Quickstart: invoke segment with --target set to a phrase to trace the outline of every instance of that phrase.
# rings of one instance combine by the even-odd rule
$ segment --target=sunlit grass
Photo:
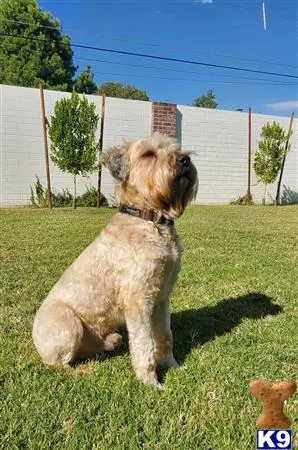
[[[251,379],[263,377],[272,380],[284,379],[297,380],[298,368],[298,330],[297,253],[297,207],[207,207],[195,206],[188,209],[177,225],[185,246],[182,270],[172,300],[172,323],[176,356],[182,367],[165,374],[165,390],[160,393],[139,383],[134,376],[126,346],[114,357],[80,364],[70,371],[46,368],[40,362],[31,340],[31,330],[34,313],[47,293],[73,259],[92,241],[115,211],[107,209],[47,210],[18,209],[1,211],[1,309],[0,448],[11,449],[156,449],[249,450],[255,448],[255,422],[262,409],[258,401],[248,393],[248,384]],[[294,428],[297,433],[298,403],[293,397],[286,405],[286,413],[295,421]]]

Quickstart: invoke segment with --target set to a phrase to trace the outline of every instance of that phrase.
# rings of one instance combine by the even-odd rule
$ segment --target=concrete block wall
[[[177,138],[181,141],[183,150],[193,152],[193,159],[198,169],[199,177],[199,190],[196,202],[203,204],[228,204],[232,200],[244,195],[247,191],[248,155],[248,113],[209,109],[177,105]],[[284,172],[282,194],[288,190],[295,196],[298,192],[297,179],[298,175],[297,156],[298,152],[297,119],[294,119],[293,134],[291,138],[291,150],[287,157]],[[289,118],[256,114],[252,114],[252,165],[253,167],[254,154],[258,147],[258,143],[262,126],[268,122],[272,123],[275,119],[288,131]],[[261,184],[257,183],[256,177],[252,166],[251,173],[252,177],[251,184],[253,199],[257,202],[261,202],[264,188]],[[268,186],[268,191],[275,199],[276,189],[276,183]]]
[[[151,135],[151,102],[119,99],[117,98],[106,98],[106,103],[105,120],[103,146],[104,149],[119,145],[123,140],[133,140],[141,137],[145,137]],[[102,191],[113,204],[114,198],[114,184],[113,179],[107,170],[103,167],[102,178]],[[97,186],[96,180],[93,186]]]
[[[244,120],[244,116],[242,116],[238,113],[226,113],[222,111],[210,110],[202,108],[180,106],[179,104],[178,109],[182,121],[181,125],[177,124],[178,130],[178,137],[181,141],[183,150],[193,152],[192,158],[198,168],[199,184],[198,201],[203,204],[224,203],[245,192],[246,185],[247,163],[247,147],[245,137],[247,134],[247,125]]]
[[[43,136],[40,106],[40,98],[39,89],[26,88],[0,85],[0,158],[1,164],[0,207],[30,205],[30,186],[34,184],[36,174],[44,187],[46,184]],[[151,102],[107,98],[106,104],[105,127],[103,145],[104,149],[119,144],[124,139],[128,140],[143,136],[151,135]],[[69,174],[61,172],[50,160],[51,185],[54,191],[66,189],[73,193],[73,177]],[[69,93],[44,90],[46,115],[48,120],[53,113],[56,100],[69,96]],[[106,169],[103,169],[102,178],[102,189],[107,198],[112,202],[114,189],[112,179]],[[97,186],[97,174],[95,173],[87,177],[78,177],[77,184],[78,195],[85,191],[87,185]],[[101,96],[89,95],[88,100],[94,102],[96,106],[96,111],[100,119],[102,100]],[[96,137],[99,138],[99,130]]]
[[[198,108],[180,105],[173,105],[112,98],[107,98],[104,137],[103,143],[104,149],[117,145],[124,139],[129,140],[150,135],[153,130],[158,129],[171,135],[176,135],[184,151],[194,152],[193,159],[198,169],[200,185],[196,202],[203,204],[225,204],[246,193],[247,185],[248,113]],[[0,157],[1,167],[0,206],[21,206],[30,204],[30,185],[34,183],[35,174],[39,176],[42,183],[46,187],[42,126],[41,119],[39,89],[34,89],[0,85]],[[288,200],[298,200],[298,138],[297,119],[294,119],[291,150],[287,157],[283,179],[282,196]],[[287,131],[290,118],[252,114],[252,149],[256,150],[261,128],[267,122],[278,121]],[[67,188],[72,192],[73,184],[72,176],[61,172],[57,167],[50,163],[52,187],[55,191]],[[71,94],[53,91],[45,91],[46,114],[49,119],[53,111],[56,100]],[[113,202],[114,184],[108,172],[103,168],[102,181],[102,192]],[[255,201],[260,202],[263,194],[263,185],[258,184],[252,168],[252,193]],[[78,180],[78,193],[84,192],[87,183],[97,187],[97,173]],[[89,100],[95,103],[97,112],[100,117],[102,100],[100,96],[88,96]],[[269,186],[269,191],[274,198],[277,185]],[[156,111],[165,120],[156,120]]]
[[[1,117],[1,183],[0,202],[1,206],[20,206],[30,204],[30,185],[34,184],[36,174],[44,187],[46,184],[44,149],[39,89],[24,88],[0,85]],[[52,189],[56,191],[66,189],[73,191],[73,176],[62,172],[50,161],[50,168]],[[69,95],[68,93],[44,90],[46,117],[49,118],[53,114],[55,101]],[[86,184],[94,180],[78,177],[77,183],[78,193],[84,192]],[[89,96],[96,105],[96,109],[99,116],[101,111],[101,97],[95,96]]]

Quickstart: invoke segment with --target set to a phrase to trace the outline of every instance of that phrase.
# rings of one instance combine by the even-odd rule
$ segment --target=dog
[[[76,359],[88,359],[101,352],[113,350],[121,344],[122,337],[116,330],[122,323],[127,326],[131,359],[137,378],[147,384],[162,388],[157,378],[156,371],[157,362],[168,368],[179,366],[173,355],[173,340],[170,325],[170,314],[169,299],[179,272],[183,247],[174,225],[174,220],[181,216],[187,204],[196,197],[198,183],[197,172],[188,153],[181,153],[176,139],[155,132],[151,137],[124,143],[103,153],[101,159],[102,165],[107,167],[116,182],[116,198],[120,206],[118,211],[96,239],[90,244],[64,273],[41,305],[35,316],[32,334],[34,344],[44,364],[67,366]]]

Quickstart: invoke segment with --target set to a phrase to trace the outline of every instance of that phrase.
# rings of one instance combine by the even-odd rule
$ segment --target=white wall
[[[177,110],[177,137],[181,140],[183,150],[196,152],[193,158],[199,172],[200,186],[197,203],[226,203],[246,193],[247,187],[247,157],[248,135],[248,117],[247,113],[205,109],[178,105]],[[39,89],[34,89],[0,85],[0,129],[1,177],[0,206],[13,206],[28,205],[30,201],[30,185],[34,183],[36,173],[39,177],[42,183],[46,187],[43,139],[40,106]],[[122,139],[131,139],[151,135],[151,102],[107,98],[104,137],[104,149],[119,144]],[[283,184],[298,196],[297,175],[297,156],[298,152],[297,133],[297,119],[294,119],[294,133],[291,139],[292,146],[286,161]],[[268,121],[276,120],[287,130],[289,122],[289,118],[252,114],[252,147],[256,149],[261,127]],[[72,176],[62,172],[50,162],[52,188],[56,191],[67,188],[72,191],[73,183]],[[55,101],[70,94],[54,91],[45,91],[46,114],[48,119],[53,112]],[[110,200],[113,194],[113,180],[104,168],[102,178],[102,191]],[[79,178],[78,183],[78,193],[84,191],[86,184],[90,183],[97,187],[97,177],[96,173],[89,178]],[[257,184],[252,169],[252,191],[255,200],[260,201],[264,187]],[[101,96],[88,96],[96,105],[97,114],[101,115]],[[275,196],[275,186],[270,186],[269,191]]]
[[[197,203],[208,204],[224,204],[245,194],[247,190],[248,154],[248,113],[219,110],[215,110],[178,105],[177,124],[177,136],[181,140],[183,150],[194,152],[193,158],[198,169],[200,186],[197,199]],[[283,184],[298,194],[297,177],[297,155],[298,151],[297,132],[297,119],[294,119],[294,132],[291,139],[291,150],[287,157],[284,171]],[[252,114],[252,162],[254,158],[254,153],[258,147],[258,143],[262,126],[267,122],[277,121],[288,131],[289,118],[256,114]],[[257,183],[253,167],[252,169],[252,193],[255,201],[261,202],[264,186]],[[276,189],[276,183],[267,188],[275,199]]]
[[[36,174],[42,183],[46,187],[45,165],[43,135],[39,89],[14,87],[1,85],[0,89],[1,101],[1,179],[1,206],[16,206],[29,204],[30,194],[30,185],[34,184]],[[73,189],[73,176],[62,172],[50,161],[51,182],[53,190]],[[53,113],[55,101],[71,94],[53,91],[44,91],[46,115],[48,118]],[[90,96],[96,105],[97,112],[100,116],[101,106],[101,97]],[[79,177],[78,182],[78,193],[85,189],[86,181]]]
[[[39,177],[42,184],[46,186],[43,136],[41,116],[39,89],[25,88],[4,85],[0,85],[0,125],[1,179],[0,206],[15,206],[26,205],[30,203],[30,186],[35,182],[35,174]],[[106,110],[103,148],[119,144],[124,139],[133,139],[143,135],[148,136],[151,131],[151,103],[131,100],[108,98],[106,102]],[[50,168],[52,189],[57,191],[68,188],[72,193],[73,187],[73,177],[69,174],[61,172],[50,160]],[[69,93],[45,90],[45,106],[47,119],[53,114],[55,101],[69,95]],[[93,173],[90,177],[79,177],[77,183],[78,194],[86,190],[86,185],[91,184],[97,187],[97,174]],[[110,176],[104,168],[102,176],[102,185],[103,191],[109,199],[113,191],[113,184]],[[91,95],[87,99],[95,103],[97,114],[101,116],[102,97]]]
[[[119,144],[124,139],[129,140],[133,140],[143,136],[149,136],[151,133],[151,102],[119,99],[115,98],[107,98],[106,101],[105,122],[103,148],[106,149]],[[102,175],[102,190],[108,199],[113,198],[114,190],[114,186],[113,179],[107,170],[104,167]]]

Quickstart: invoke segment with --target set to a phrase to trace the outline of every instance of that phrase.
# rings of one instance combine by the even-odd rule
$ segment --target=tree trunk
[[[76,185],[76,174],[74,174],[74,189],[73,204],[73,208],[76,209],[76,200],[77,194],[76,190],[77,192]]]
[[[264,192],[264,196],[262,202],[263,206],[264,205],[266,204],[266,200],[267,188],[267,183],[265,183]]]

